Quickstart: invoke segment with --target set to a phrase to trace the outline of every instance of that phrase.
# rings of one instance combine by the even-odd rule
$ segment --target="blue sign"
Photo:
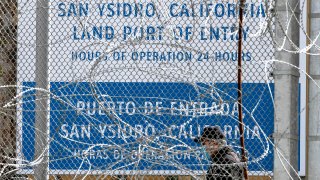
[[[229,145],[233,146],[235,150],[240,152],[239,140],[237,94],[237,83],[223,83],[211,85],[202,83],[196,84],[159,82],[155,83],[141,82],[105,82],[93,83],[81,82],[75,83],[51,82],[50,117],[50,162],[49,166],[51,170],[160,170],[206,170],[209,163],[202,148],[191,139],[200,134],[203,128],[208,125],[219,125],[225,132]],[[268,147],[264,135],[268,136],[273,133],[273,116],[274,112],[268,86],[261,83],[243,83],[243,107],[245,128],[244,135],[250,171],[272,171],[273,153],[272,147]],[[35,90],[24,93],[23,104],[23,122],[22,153],[26,160],[32,161],[34,157]],[[23,85],[32,88],[36,84],[33,82],[27,82]],[[273,83],[270,88],[273,94]]]

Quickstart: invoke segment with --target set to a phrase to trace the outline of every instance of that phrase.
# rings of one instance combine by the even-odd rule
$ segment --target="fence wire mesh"
[[[273,148],[269,143],[273,130],[274,109],[272,102],[273,89],[272,66],[271,60],[274,56],[273,29],[274,1],[246,0],[242,33],[242,101],[244,133],[243,134],[247,160],[246,163],[241,162],[241,151],[238,115],[238,69],[239,11],[240,5],[237,0],[193,1],[136,1],[132,0],[120,1],[50,0],[46,6],[35,1],[25,0],[2,0],[0,4],[1,82],[3,86],[1,90],[1,118],[2,122],[1,139],[1,177],[34,178],[39,169],[53,179],[193,179],[217,178],[242,179],[246,169],[250,177],[271,179],[273,168]],[[47,43],[41,42],[38,34],[45,34],[48,29]],[[37,56],[40,52],[39,47],[48,52],[48,58]],[[45,13],[39,9],[48,11],[48,22]],[[44,17],[42,22],[36,21],[40,17]]]

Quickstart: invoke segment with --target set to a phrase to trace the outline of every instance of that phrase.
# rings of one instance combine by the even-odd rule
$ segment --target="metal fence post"
[[[49,146],[48,138],[49,134],[49,112],[47,111],[49,104],[49,97],[48,93],[41,91],[37,91],[36,95],[35,134],[35,152],[34,159],[40,161],[34,168],[34,174],[36,179],[43,180],[49,178],[48,171],[48,163],[49,159],[48,154],[49,150],[48,146]],[[36,87],[45,90],[49,90],[48,71],[48,13],[48,0],[38,0],[36,6],[36,70],[36,75],[35,79],[36,83]]]
[[[242,37],[243,19],[243,15],[245,0],[240,0],[239,17],[239,27],[238,31],[239,31],[238,51],[238,68],[237,72],[238,80],[238,114],[239,128],[241,136],[240,135],[241,154],[241,161],[246,163],[247,162],[247,158],[245,154],[245,147],[244,138],[243,134],[244,134],[243,120],[242,115],[243,117],[242,108]],[[244,166],[244,178],[247,180],[248,178],[248,174],[246,166]]]
[[[274,76],[275,90],[274,94],[275,104],[274,140],[276,148],[274,154],[274,179],[278,179],[285,180],[297,177],[294,171],[298,169],[298,96],[299,71],[291,66],[283,63],[276,62],[275,65]],[[286,51],[287,50],[296,50],[293,45],[299,46],[299,25],[296,18],[290,16],[295,16],[299,21],[299,0],[284,1],[278,0],[276,2],[276,10],[277,14],[276,19],[276,35],[277,46],[281,48],[283,44],[283,49],[277,50],[275,56],[277,60],[297,66],[299,66],[299,54]],[[282,157],[276,152],[279,151],[285,157]],[[289,38],[294,44],[289,43]],[[289,165],[285,160],[286,159],[291,164]],[[294,169],[289,166],[291,165]]]
[[[308,105],[309,111],[309,117],[308,122],[309,120],[308,135],[308,158],[307,173],[308,180],[315,180],[320,178],[320,173],[319,171],[320,165],[319,161],[320,157],[319,150],[320,152],[320,122],[319,118],[320,100],[320,91],[314,82],[310,81],[309,86],[309,95],[308,99],[309,107]],[[309,15],[310,21],[310,39],[315,40],[319,32],[320,26],[318,22],[320,18],[320,5],[319,1],[311,0],[311,8],[310,6],[311,11]],[[320,83],[320,61],[319,56],[315,56],[311,55],[309,63],[310,71],[310,75],[313,79],[319,86]],[[311,48],[309,53],[317,53],[320,51],[315,48]],[[315,44],[320,45],[320,41],[318,38]]]

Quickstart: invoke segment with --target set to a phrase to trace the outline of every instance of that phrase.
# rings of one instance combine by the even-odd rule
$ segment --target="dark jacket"
[[[240,162],[239,158],[232,148],[227,146],[221,149],[214,155],[211,156],[212,163],[209,168],[207,172],[206,179],[209,180],[240,180],[244,179],[243,176],[243,168],[240,164],[236,164]]]

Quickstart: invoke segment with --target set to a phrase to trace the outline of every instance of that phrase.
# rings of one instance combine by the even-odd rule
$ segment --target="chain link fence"
[[[17,47],[16,39],[17,35],[17,2],[13,1],[5,1],[0,2],[0,82],[1,86],[0,93],[1,103],[0,124],[1,122],[0,131],[0,159],[1,177],[5,179],[11,176],[12,172],[15,168],[9,165],[15,163],[14,159],[16,156],[16,141],[18,137],[16,135],[16,111],[15,107],[5,108],[4,107],[5,104],[13,99],[16,95],[16,87]]]
[[[274,57],[273,34],[273,2],[252,0],[247,0],[244,7],[245,12],[242,27],[242,103],[244,132],[241,136],[239,128],[238,79],[239,2],[235,0],[195,1],[118,1],[52,0],[45,6],[29,0],[2,0],[0,4],[1,82],[1,122],[1,177],[39,178],[38,173],[48,175],[53,179],[197,179],[224,177],[241,180],[246,170],[252,179],[271,179],[273,168],[273,149],[270,138],[273,132],[274,123],[272,64],[270,60]],[[241,162],[240,137],[244,138],[246,163]],[[37,34],[45,34],[48,29],[47,43],[41,41]],[[37,18],[46,16],[45,10],[48,14],[48,21],[38,22]],[[47,51],[45,56],[36,56]]]

